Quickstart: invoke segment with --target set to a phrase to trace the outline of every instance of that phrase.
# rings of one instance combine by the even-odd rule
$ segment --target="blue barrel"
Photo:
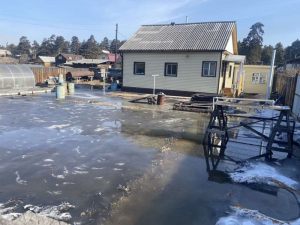
[[[74,94],[75,90],[75,84],[73,83],[68,83],[68,88],[69,94]]]
[[[65,89],[64,85],[57,85],[56,88],[56,99],[65,99]]]
[[[111,91],[117,91],[117,83],[116,82],[112,82],[111,85]]]
[[[59,74],[58,77],[58,82],[59,84],[63,84],[64,83],[63,74]]]

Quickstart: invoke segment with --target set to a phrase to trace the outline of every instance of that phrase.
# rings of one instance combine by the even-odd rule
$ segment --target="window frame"
[[[202,75],[200,76],[205,77],[216,77],[217,67],[217,61],[203,61],[202,64]],[[215,63],[216,67],[215,68],[214,75],[204,75],[204,64],[206,63]],[[209,73],[207,74],[210,74],[210,64],[209,65]],[[226,77],[226,74],[225,75]]]
[[[164,76],[171,77],[177,77],[178,73],[178,63],[171,62],[167,62],[165,63],[164,72]],[[176,65],[176,74],[175,75],[171,75],[167,74],[167,66],[170,65]]]
[[[136,75],[145,75],[145,62],[134,62],[133,70],[133,74]],[[144,73],[136,73],[136,64],[142,64],[140,63],[144,64]]]
[[[267,73],[260,73],[259,78],[259,84],[266,84],[267,82]],[[265,82],[263,83],[261,83],[261,78],[264,78],[265,80]],[[261,77],[261,75],[264,75],[264,77]]]

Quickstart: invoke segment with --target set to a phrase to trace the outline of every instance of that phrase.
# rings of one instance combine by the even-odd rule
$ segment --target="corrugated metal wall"
[[[179,53],[124,53],[123,56],[124,59],[123,64],[123,86],[128,87],[149,88],[153,88],[153,77],[150,75],[159,74],[159,77],[156,77],[156,89],[171,90],[188,91],[197,92],[216,93],[218,84],[221,52],[181,52]],[[216,77],[202,77],[202,61],[217,61],[217,66]],[[168,77],[164,76],[165,62],[178,63],[178,72],[177,77]],[[145,75],[133,75],[134,66],[134,62],[145,62]]]
[[[66,73],[71,72],[87,71],[89,69],[87,68],[66,68],[48,67],[30,67],[35,77],[35,82],[38,83],[44,83],[44,80],[49,78],[49,76],[57,77],[59,73],[60,74],[63,74],[65,80]]]

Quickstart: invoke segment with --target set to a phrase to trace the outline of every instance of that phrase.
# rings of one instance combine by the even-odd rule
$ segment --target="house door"
[[[225,88],[226,74],[226,72],[227,62],[222,62],[222,76],[223,78],[222,89]]]

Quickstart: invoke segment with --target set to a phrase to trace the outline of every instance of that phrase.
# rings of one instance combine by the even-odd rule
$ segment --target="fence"
[[[37,83],[44,83],[44,80],[49,78],[49,76],[53,76],[57,78],[58,74],[63,74],[65,80],[67,72],[75,72],[84,71],[88,71],[88,68],[66,68],[48,67],[30,67],[35,77],[36,84]]]
[[[297,76],[296,77],[296,73],[278,73],[276,77],[276,91],[280,94],[278,95],[283,96],[283,104],[290,107],[292,109],[295,92]]]

